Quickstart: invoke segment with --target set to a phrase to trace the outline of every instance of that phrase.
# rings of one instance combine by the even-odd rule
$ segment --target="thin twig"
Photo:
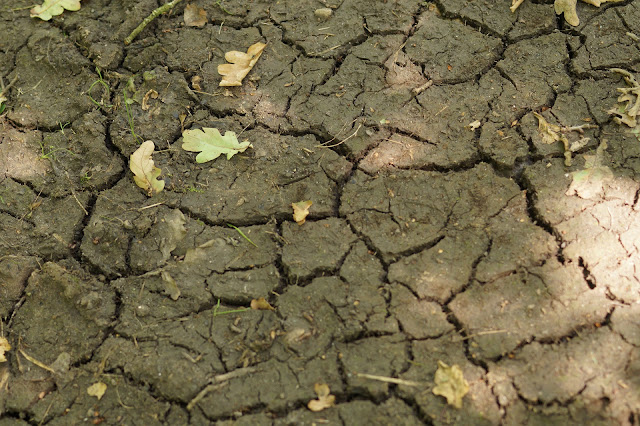
[[[420,86],[413,89],[412,92],[413,95],[416,96],[418,95],[427,89],[432,85],[433,85],[433,80],[428,80],[426,83]]]
[[[233,378],[244,376],[244,375],[255,372],[258,369],[255,367],[247,367],[245,368],[237,369],[228,373],[221,374],[213,377],[212,382],[215,383],[219,383],[227,381]]]
[[[188,403],[187,408],[188,411],[191,411],[196,404],[200,401],[209,393],[215,390],[222,388],[228,384],[228,380],[246,375],[255,372],[257,369],[254,367],[248,367],[235,370],[228,373],[221,374],[214,377],[211,380],[212,383],[208,385],[201,391]]]
[[[52,373],[55,373],[55,370],[25,353],[22,349],[19,349],[19,351],[24,357],[26,359],[35,365],[39,367]]]
[[[71,183],[70,190],[71,192],[73,197],[77,203],[81,208],[86,216],[90,215],[89,214],[85,207],[82,204],[78,199],[73,188],[73,183],[70,178],[69,174],[66,170],[65,172],[66,176],[69,181],[70,185]]]
[[[188,411],[191,411],[195,405],[205,397],[209,393],[215,390],[222,388],[228,384],[228,382],[222,382],[224,383],[213,384],[209,384],[190,401],[186,407]]]
[[[465,337],[459,338],[461,339],[456,340],[456,342],[462,341],[474,338],[478,336],[489,335],[494,334],[509,333],[509,331],[504,329],[499,329],[501,330],[492,330],[482,331]]]
[[[140,211],[151,208],[159,206],[164,204],[164,202],[161,202],[157,203],[147,206],[138,209],[136,210]]]
[[[0,96],[4,95],[7,91],[10,88],[14,85],[18,78],[18,75],[16,74],[9,84],[5,86],[2,77],[0,77],[0,88],[2,89],[0,92]]]
[[[164,5],[159,7],[153,11],[151,13],[148,17],[144,19],[140,25],[133,30],[129,36],[125,38],[124,43],[125,45],[129,45],[135,38],[139,33],[143,31],[145,27],[157,17],[163,13],[167,12],[180,2],[183,0],[174,0]]]
[[[360,123],[357,129],[350,135],[344,139],[337,143],[332,145],[324,145],[322,144],[314,146],[317,148],[330,148],[338,146],[342,144],[353,137],[357,136],[358,131],[359,131],[363,124],[361,123]]]
[[[363,373],[356,373],[356,377],[362,378],[380,381],[383,382],[403,385],[410,386],[420,386],[421,383],[413,381],[406,380],[389,377],[374,375],[367,374]]]

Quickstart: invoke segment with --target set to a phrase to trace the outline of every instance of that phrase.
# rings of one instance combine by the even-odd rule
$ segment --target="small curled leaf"
[[[155,147],[154,142],[149,140],[141,144],[139,148],[130,156],[130,169],[134,175],[134,180],[137,185],[146,191],[149,196],[162,191],[165,185],[164,180],[157,179],[161,175],[161,170],[155,166],[151,156]]]

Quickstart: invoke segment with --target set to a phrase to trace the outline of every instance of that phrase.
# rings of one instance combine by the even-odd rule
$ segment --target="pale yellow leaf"
[[[97,382],[87,388],[87,391],[88,395],[96,397],[99,401],[102,398],[107,389],[107,385],[101,382]]]
[[[554,7],[556,14],[564,14],[564,18],[566,22],[573,26],[579,26],[579,19],[576,10],[577,0],[555,0]],[[619,2],[625,0],[581,0],[584,2],[598,7],[602,4],[608,2]],[[524,0],[512,0],[512,5],[510,8],[513,13],[522,4]]]
[[[200,27],[204,26],[207,22],[207,13],[204,9],[197,6],[193,4],[189,4],[185,7],[184,14],[184,21],[186,26],[191,26]]]
[[[512,5],[510,8],[511,12],[515,12],[515,11],[520,5],[524,0],[512,0]]]
[[[618,104],[614,108],[608,111],[610,114],[614,115],[613,120],[619,124],[624,124],[634,129],[638,124],[638,118],[640,118],[640,85],[636,80],[633,74],[623,69],[613,68],[612,71],[621,74],[629,87],[617,88],[617,91],[622,94],[617,98]]]
[[[330,394],[330,389],[328,385],[323,383],[316,383],[314,386],[314,390],[318,398],[310,401],[308,404],[308,408],[312,411],[316,412],[321,411],[334,405],[335,405],[335,396]]]
[[[7,360],[5,354],[7,351],[11,350],[11,346],[8,341],[5,337],[0,337],[0,362],[6,362]]]
[[[313,203],[309,200],[305,201],[301,201],[296,203],[292,203],[293,213],[293,217],[294,221],[300,225],[304,224],[309,213],[309,208]]]
[[[538,119],[538,131],[542,140],[546,144],[550,144],[562,140],[561,129],[561,127],[557,125],[548,123],[544,117],[540,114],[536,112],[533,112],[534,116]]]
[[[249,47],[247,53],[236,51],[230,51],[225,54],[225,58],[229,64],[222,64],[218,66],[218,73],[223,76],[219,86],[241,86],[244,78],[254,66],[266,46],[266,44],[258,42]]]
[[[161,175],[161,170],[155,166],[151,156],[155,147],[153,141],[144,141],[140,146],[130,157],[130,169],[134,175],[134,181],[139,187],[147,191],[147,194],[150,196],[163,190],[165,185],[164,180],[157,179]]]
[[[447,403],[459,409],[462,407],[462,399],[469,390],[468,382],[464,378],[463,373],[459,366],[453,365],[450,367],[442,361],[438,360],[438,368],[435,374],[435,386],[432,391],[435,395],[443,396],[447,399]]]
[[[556,15],[563,14],[566,22],[573,26],[579,25],[579,19],[576,10],[576,6],[577,0],[555,0],[554,7]]]
[[[65,10],[76,11],[80,9],[80,0],[45,0],[42,5],[33,7],[30,11],[30,16],[39,18],[46,21],[50,20],[54,16],[62,14]]]
[[[177,301],[180,296],[181,292],[175,281],[171,275],[165,271],[161,271],[161,277],[163,282],[165,286],[165,292],[169,295],[172,300]]]

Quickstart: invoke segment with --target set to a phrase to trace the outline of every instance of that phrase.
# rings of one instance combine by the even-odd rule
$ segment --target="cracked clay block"
[[[351,245],[357,238],[352,232],[347,222],[336,217],[316,222],[306,222],[301,226],[295,223],[288,222],[283,225],[283,237],[286,242],[283,247],[282,262],[292,282],[303,281],[322,272],[329,272],[336,269],[347,253]]]
[[[347,184],[342,196],[341,214],[346,215],[351,225],[369,239],[386,262],[394,261],[401,256],[415,253],[439,240],[448,224],[457,230],[482,228],[487,219],[504,207],[507,201],[520,192],[513,181],[496,176],[484,163],[470,170],[452,175],[444,173],[416,171],[397,171],[383,179],[376,177],[368,177],[362,173],[356,173]],[[467,206],[464,210],[460,207],[463,199]],[[490,183],[478,184],[486,178]]]
[[[31,275],[26,290],[30,294],[15,317],[13,327],[22,337],[23,343],[31,356],[46,364],[50,364],[63,352],[68,352],[72,363],[88,359],[103,340],[114,317],[116,308],[114,292],[96,279],[80,269],[75,261],[66,261],[59,263],[45,263],[41,270]]]
[[[435,83],[447,82],[448,83],[467,80],[482,72],[497,60],[502,46],[501,40],[481,33],[471,27],[465,26],[462,22],[442,19],[434,12],[426,11],[419,19],[417,30],[406,42],[405,51],[411,59],[424,66],[425,71]],[[450,54],[455,51],[455,55]]]
[[[593,289],[589,288],[580,269],[574,264],[570,269],[553,258],[540,267],[528,267],[487,284],[474,283],[468,289],[456,296],[449,306],[452,312],[471,336],[470,353],[480,359],[489,359],[504,355],[515,349],[524,342],[530,341],[534,336],[539,339],[548,339],[559,338],[577,328],[590,326],[604,321],[612,305],[605,296],[607,290],[602,287]],[[478,310],[471,307],[480,303],[484,310]],[[492,314],[486,316],[486,310],[490,310]]]

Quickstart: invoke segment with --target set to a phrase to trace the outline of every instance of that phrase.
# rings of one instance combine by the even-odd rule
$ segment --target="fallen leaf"
[[[309,200],[305,201],[301,201],[296,203],[292,203],[291,205],[293,209],[293,217],[294,221],[300,225],[304,224],[309,213],[309,209],[312,204],[312,201]]]
[[[191,85],[193,89],[198,91],[202,91],[202,86],[201,88],[200,82],[202,81],[202,77],[196,75],[192,77],[191,81]]]
[[[447,399],[447,403],[459,409],[462,407],[462,398],[468,393],[469,389],[468,383],[464,378],[462,371],[459,366],[453,365],[450,367],[442,361],[438,360],[438,368],[435,374],[435,386],[432,391],[435,395],[443,396]]]
[[[184,21],[186,26],[191,26],[200,27],[204,26],[207,22],[207,13],[204,9],[197,6],[193,4],[189,4],[185,7],[184,14]]]
[[[161,170],[155,166],[151,156],[155,147],[154,142],[149,140],[141,144],[139,148],[130,156],[130,164],[129,166],[134,175],[134,181],[139,187],[147,191],[147,193],[150,197],[153,193],[161,192],[164,188],[165,184],[164,180],[160,180],[156,179],[161,175]]]
[[[480,127],[481,126],[481,122],[479,120],[475,120],[467,125],[467,126],[469,129],[469,130],[473,131]]]
[[[30,16],[39,18],[46,21],[50,20],[54,16],[60,15],[65,10],[76,11],[80,9],[80,0],[45,0],[42,5],[33,7],[30,11]]]
[[[555,13],[558,15],[563,14],[566,22],[573,26],[579,26],[579,19],[576,10],[576,6],[577,0],[555,0],[554,5]]]
[[[576,8],[577,0],[555,0],[554,5],[555,13],[558,15],[562,13],[564,14],[564,18],[566,22],[573,26],[579,26],[579,19],[577,15]],[[584,2],[598,7],[602,4],[608,2],[619,2],[624,0],[581,0]],[[522,4],[524,0],[513,0],[510,9],[513,13]]]
[[[512,0],[512,5],[510,8],[511,12],[515,12],[515,11],[520,5],[524,0]]]
[[[536,112],[533,112],[534,116],[538,119],[538,131],[543,143],[550,144],[556,142],[562,142],[564,148],[565,166],[571,166],[572,162],[572,152],[577,150],[587,145],[590,139],[586,137],[582,137],[574,142],[570,142],[566,135],[574,132],[581,136],[584,134],[584,129],[592,128],[597,126],[589,124],[585,124],[574,126],[561,126],[554,124],[548,123],[542,115]]]
[[[171,299],[175,301],[179,298],[181,293],[175,281],[169,273],[165,271],[161,271],[161,277],[163,282],[165,286],[165,292],[169,295]]]
[[[250,304],[251,309],[256,310],[275,310],[264,297],[261,297],[257,299],[253,299]]]
[[[584,199],[591,199],[604,193],[604,184],[608,181],[614,178],[613,172],[606,166],[602,165],[604,154],[607,144],[604,139],[598,147],[595,155],[583,155],[585,162],[585,169],[577,171],[571,173],[572,177],[572,181],[565,195],[571,196],[575,194]]]
[[[141,106],[142,110],[146,111],[151,107],[148,103],[149,98],[156,99],[158,98],[158,92],[152,89],[150,89],[144,96],[142,100]]]
[[[216,128],[204,128],[202,129],[186,130],[182,133],[183,139],[183,143],[182,148],[187,151],[196,152],[200,152],[196,157],[196,163],[202,163],[207,162],[216,158],[222,154],[226,154],[227,159],[231,159],[236,153],[243,152],[252,145],[247,141],[239,143],[235,133],[231,131],[227,131],[223,137]]]
[[[6,362],[7,360],[5,354],[5,352],[9,351],[11,348],[11,346],[8,341],[5,337],[0,337],[0,362]]]
[[[309,409],[314,412],[318,412],[335,405],[335,396],[330,394],[330,389],[328,385],[323,383],[316,383],[314,386],[314,390],[318,398],[310,401],[308,404]]]
[[[106,391],[108,386],[104,383],[100,382],[97,382],[87,388],[87,392],[89,396],[93,396],[100,400]]]
[[[327,7],[323,8],[315,9],[314,14],[317,19],[322,21],[327,20],[332,16],[333,12],[334,11],[330,8],[325,8]]]
[[[615,68],[611,70],[622,75],[623,75],[625,81],[629,87],[621,88],[617,88],[617,91],[622,94],[617,99],[618,105],[614,108],[608,111],[610,114],[614,115],[613,120],[619,124],[624,124],[634,129],[638,124],[638,118],[640,115],[640,83],[637,82],[632,74],[624,69]]]
[[[225,58],[229,64],[222,64],[218,66],[218,73],[223,76],[219,86],[241,86],[244,78],[254,66],[266,46],[266,44],[258,42],[248,48],[247,53],[236,51],[230,51],[225,53]]]
[[[540,114],[536,112],[532,112],[538,121],[538,131],[544,144],[551,144],[558,141],[562,141],[563,135],[560,134],[562,128],[557,125],[548,123],[544,117]]]

